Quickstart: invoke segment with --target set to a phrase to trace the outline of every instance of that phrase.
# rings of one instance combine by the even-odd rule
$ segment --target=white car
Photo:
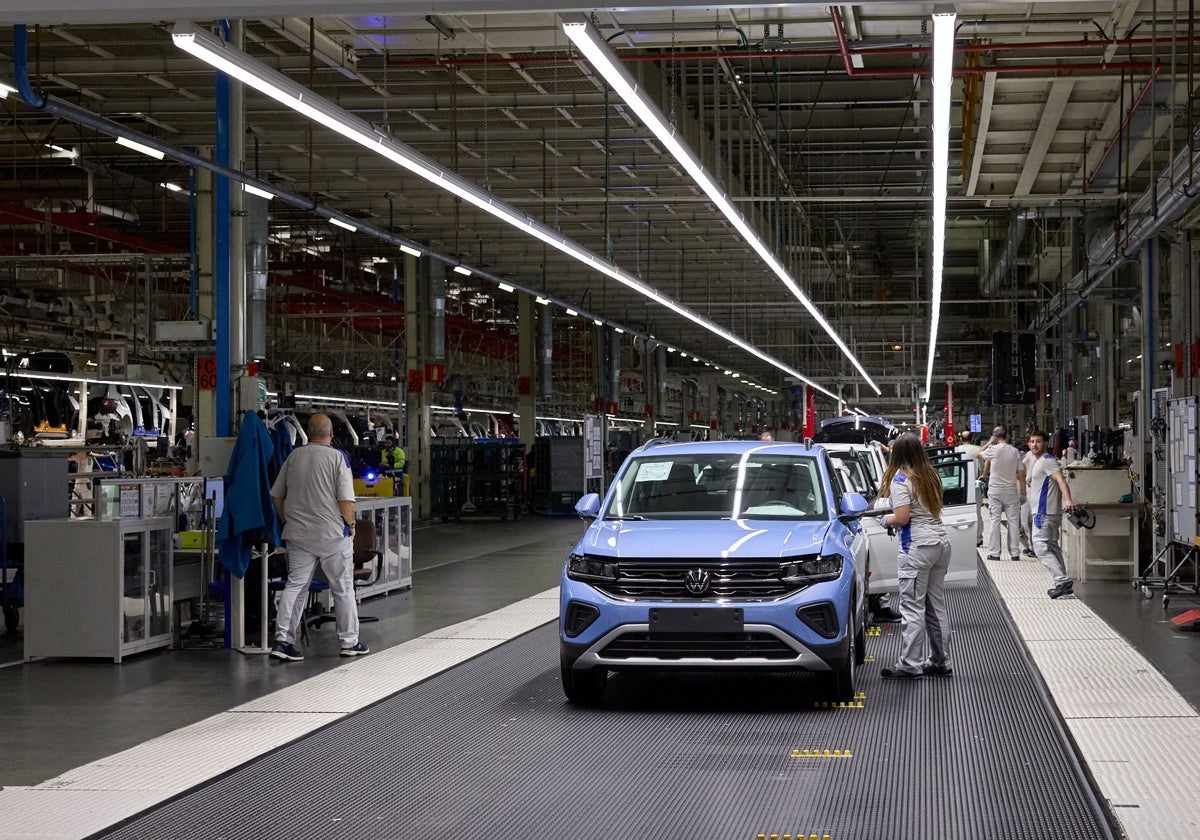
[[[927,450],[943,484],[943,508],[941,517],[952,546],[951,564],[946,581],[948,587],[973,587],[977,585],[978,555],[976,544],[975,471],[974,461],[953,450]],[[889,536],[878,517],[864,517],[861,522],[869,543],[868,562],[868,589],[870,596],[899,592],[896,562],[898,548],[896,536]],[[878,477],[882,477],[886,463],[880,447],[873,444],[827,443],[822,445],[836,461],[849,462],[852,456],[869,471],[874,468],[879,470]],[[890,499],[877,499],[878,484],[868,493],[863,494],[873,500],[876,508],[890,510]],[[847,464],[852,475],[862,471]]]

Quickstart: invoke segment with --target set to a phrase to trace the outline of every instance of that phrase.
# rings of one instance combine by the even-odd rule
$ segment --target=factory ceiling
[[[217,15],[230,15],[244,53],[640,281],[821,385],[874,412],[905,412],[924,381],[930,317],[931,19],[934,3],[724,3],[711,5],[623,2],[618,9],[545,2],[186,2],[17,2],[0,9],[0,23],[28,25],[27,67],[35,91],[71,108],[39,110],[12,93],[0,104],[0,252],[9,334],[68,343],[54,313],[85,312],[76,324],[103,333],[104,298],[154,275],[157,306],[164,297],[177,319],[195,315],[187,268],[194,208],[188,192],[205,177],[170,153],[161,161],[115,143],[112,135],[70,118],[72,108],[190,155],[211,156],[216,142],[217,73],[173,44],[172,31],[182,19],[219,33]],[[1163,197],[1194,183],[1194,173],[1172,170],[1172,161],[1195,152],[1197,43],[1193,2],[957,3],[943,306],[934,382],[953,381],[964,398],[978,397],[988,377],[992,331],[1028,327],[1052,331],[1080,293],[1128,295],[1129,271],[1117,270],[1097,289],[1088,285],[1109,254],[1087,256],[1086,236],[1132,229],[1132,209],[1160,174]],[[478,276],[451,275],[451,311],[482,345],[509,340],[517,306],[495,279],[544,294],[564,323],[566,306],[685,351],[671,358],[675,374],[692,374],[694,354],[775,389],[793,382],[785,373],[595,269],[573,259],[254,90],[245,90],[245,153],[233,168],[308,204],[275,200],[270,205],[270,284],[277,334],[265,364],[313,360],[332,347],[312,339],[338,326],[342,353],[390,351],[403,322],[403,304],[392,300],[392,266],[403,262],[395,243],[365,232],[381,230],[474,268]],[[879,396],[680,165],[564,34],[562,14],[583,12],[879,386]],[[13,85],[14,28],[0,28],[1,82]],[[36,292],[45,315],[20,310],[20,298]],[[330,213],[364,228],[355,232],[329,223]]]

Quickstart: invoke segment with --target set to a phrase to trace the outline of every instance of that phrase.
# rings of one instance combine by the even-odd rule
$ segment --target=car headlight
[[[616,580],[618,575],[618,564],[609,560],[575,553],[571,553],[567,560],[567,569],[568,577],[575,580],[591,582],[612,582]]]
[[[809,556],[791,559],[780,564],[780,574],[784,582],[792,585],[811,584],[825,581],[836,580],[841,574],[844,563],[844,558],[836,553],[831,555]]]

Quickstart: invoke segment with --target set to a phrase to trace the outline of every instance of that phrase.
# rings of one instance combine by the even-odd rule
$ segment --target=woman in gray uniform
[[[905,433],[893,442],[887,468],[882,478],[881,496],[891,496],[894,511],[884,518],[884,526],[898,529],[900,542],[897,564],[900,592],[899,609],[904,621],[900,655],[895,665],[880,672],[884,679],[918,680],[925,676],[949,676],[953,674],[945,641],[949,631],[944,590],[944,583],[951,557],[951,547],[940,517],[943,499],[942,484],[916,435]]]

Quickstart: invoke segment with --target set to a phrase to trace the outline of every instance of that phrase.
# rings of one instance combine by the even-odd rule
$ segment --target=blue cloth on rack
[[[223,511],[217,525],[217,544],[220,561],[236,577],[243,578],[251,560],[252,548],[265,542],[275,546],[281,544],[279,523],[271,500],[269,466],[274,449],[272,439],[263,422],[256,413],[247,411],[244,415],[224,480],[225,494]]]
[[[273,452],[269,464],[269,477],[272,484],[284,462],[294,447],[289,427],[287,423],[280,420],[270,427],[270,433],[273,443]]]

